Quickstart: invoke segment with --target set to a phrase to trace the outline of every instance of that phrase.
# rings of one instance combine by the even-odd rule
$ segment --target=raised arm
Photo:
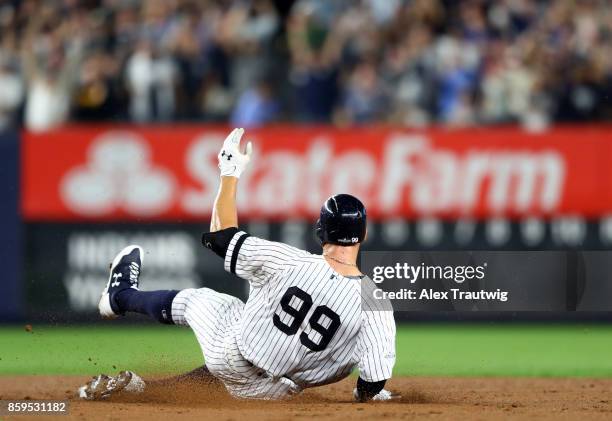
[[[222,176],[217,196],[216,196],[212,212],[210,227],[210,232],[214,232],[232,227],[238,227],[238,220],[236,204],[236,195],[238,180],[238,178],[227,176]]]
[[[240,151],[240,142],[241,138],[244,133],[244,129],[240,128],[233,130],[225,140],[222,148],[218,155],[219,166],[221,173],[219,190],[213,207],[210,226],[210,232],[214,232],[233,227],[238,227],[238,220],[236,202],[236,198],[237,186],[239,178],[249,162],[252,151],[252,146],[250,142],[247,143],[244,153]]]
[[[251,236],[247,233],[238,229],[238,220],[236,204],[236,195],[238,179],[250,160],[252,149],[251,142],[247,143],[244,153],[240,151],[240,140],[244,132],[244,129],[234,129],[225,140],[222,148],[218,155],[221,178],[219,190],[214,203],[211,220],[210,231],[202,234],[202,244],[224,259],[224,266],[225,270],[247,280],[254,286],[260,286],[266,283],[279,271],[289,266],[296,261],[297,257],[307,256],[309,253],[286,244],[274,242]]]

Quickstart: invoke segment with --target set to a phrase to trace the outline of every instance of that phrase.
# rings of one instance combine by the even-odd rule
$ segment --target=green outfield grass
[[[569,376],[612,377],[612,326],[598,325],[453,325],[420,324],[398,326],[396,375],[473,376]],[[189,329],[166,326],[125,326],[93,325],[73,327],[35,326],[32,333],[25,331],[23,327],[0,327],[0,375],[31,374],[75,374],[92,375],[101,372],[115,372],[120,369],[129,369],[144,373],[175,373],[192,369],[202,363],[202,356],[195,338]]]

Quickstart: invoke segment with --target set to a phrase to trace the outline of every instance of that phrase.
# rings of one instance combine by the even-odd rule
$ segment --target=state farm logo
[[[83,165],[72,169],[66,173],[61,182],[60,193],[64,203],[70,210],[80,214],[93,217],[105,215],[121,209],[130,214],[146,217],[157,215],[167,210],[172,204],[176,184],[173,175],[165,169],[156,166],[151,162],[150,149],[147,142],[132,132],[115,131],[106,133],[94,139],[88,151],[87,162]]]
[[[304,149],[284,144],[266,148],[265,153],[258,153],[257,144],[265,145],[265,140],[250,136],[256,147],[250,167],[241,178],[237,201],[241,214],[259,217],[315,216],[325,198],[337,192],[347,192],[361,198],[375,215],[416,216],[449,215],[473,217],[552,214],[560,210],[566,185],[567,157],[554,148],[525,149],[478,146],[462,149],[441,145],[425,135],[396,133],[382,135],[378,145],[356,145],[348,148],[329,135],[316,135],[309,139]],[[210,131],[177,139],[165,160],[168,170],[155,165],[151,151],[158,145],[130,131],[111,131],[93,139],[87,152],[87,162],[68,171],[59,183],[62,204],[75,213],[90,217],[146,217],[199,218],[210,215],[219,183],[219,171],[215,161],[224,136],[223,132]],[[181,185],[170,170],[187,175]]]
[[[317,214],[324,199],[337,192],[348,192],[363,199],[373,211],[388,215],[414,214],[419,215],[453,214],[474,216],[554,213],[562,201],[566,172],[565,158],[557,151],[552,149],[530,150],[475,147],[462,152],[437,145],[428,137],[419,135],[390,134],[383,140],[380,152],[359,148],[336,150],[334,139],[322,136],[313,138],[305,151],[295,151],[282,147],[259,155],[256,148],[249,168],[242,177],[237,197],[239,208],[242,212],[254,212],[261,215],[292,215],[297,210],[304,210],[312,216]],[[193,215],[210,214],[218,183],[218,168],[214,165],[221,141],[214,136],[204,136],[194,140],[186,150],[186,170],[195,183],[182,192],[180,206],[187,213]]]

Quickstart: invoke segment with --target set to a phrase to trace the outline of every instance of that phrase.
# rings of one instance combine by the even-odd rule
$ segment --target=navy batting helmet
[[[330,243],[340,245],[349,245],[360,243],[364,240],[366,233],[366,209],[360,200],[353,196],[346,194],[338,194],[327,199],[323,205],[320,212],[320,217],[316,225],[316,232],[321,244]]]

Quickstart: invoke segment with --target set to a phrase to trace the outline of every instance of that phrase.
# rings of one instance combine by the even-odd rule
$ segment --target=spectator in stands
[[[73,102],[73,114],[75,119],[82,121],[103,121],[120,118],[119,112],[120,88],[118,85],[118,65],[113,57],[100,51],[93,53],[83,61],[75,90]]]
[[[247,89],[239,98],[231,117],[231,122],[232,126],[241,127],[258,127],[272,122],[277,118],[279,111],[279,105],[274,99],[272,82],[263,78],[256,82],[254,87]]]
[[[24,117],[25,126],[31,130],[40,131],[54,128],[66,122],[70,116],[71,100],[77,73],[81,62],[86,35],[79,33],[80,25],[79,16],[75,13],[63,19],[58,10],[49,4],[45,4],[29,18],[25,33],[23,44],[21,48],[22,68],[26,82],[27,90]]]
[[[174,116],[176,103],[175,96],[177,73],[174,61],[163,52],[158,51],[150,40],[142,39],[135,51],[128,59],[126,65],[126,80],[129,93],[129,115],[134,122],[170,121]]]
[[[271,42],[279,27],[278,17],[270,0],[253,0],[249,2],[236,2],[227,12],[221,23],[219,30],[219,42],[225,52],[231,59],[231,70],[230,77],[233,94],[238,95],[256,84],[259,75],[264,74],[275,58],[271,54]]]
[[[387,90],[378,76],[376,67],[374,63],[370,61],[365,61],[356,65],[355,69],[350,74],[348,83],[346,83],[341,106],[336,116],[336,121],[340,124],[361,124],[374,122],[384,120],[386,111],[388,110],[388,95]]]
[[[288,23],[288,41],[292,63],[290,79],[294,91],[295,109],[297,120],[307,122],[326,122],[330,121],[338,95],[338,78],[341,53],[349,35],[348,28],[328,22],[323,13],[328,10],[323,6],[315,9],[311,3],[303,1],[295,5],[293,13]]]

